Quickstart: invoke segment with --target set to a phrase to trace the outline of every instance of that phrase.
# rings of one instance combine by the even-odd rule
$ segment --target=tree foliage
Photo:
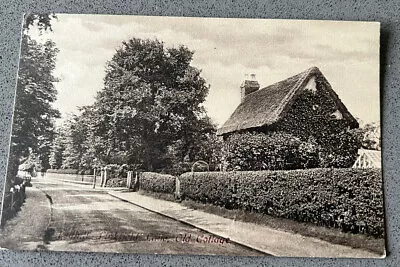
[[[131,164],[142,164],[143,168],[149,170],[166,168],[168,164],[166,157],[168,150],[172,147],[179,147],[179,153],[178,158],[182,161],[185,156],[194,157],[195,144],[200,134],[204,136],[215,132],[215,127],[211,123],[202,104],[205,100],[209,89],[199,70],[191,65],[193,52],[183,46],[172,48],[166,48],[163,42],[156,40],[145,40],[133,38],[128,41],[124,42],[107,64],[104,89],[99,92],[93,107],[97,120],[95,126],[95,135],[103,142],[103,147],[97,147],[98,154],[104,155],[103,160],[114,164],[115,159],[120,159]]]
[[[63,156],[65,148],[67,144],[65,131],[66,131],[65,127],[59,127],[56,132],[54,136],[52,145],[51,146],[49,158],[49,164],[52,170],[53,169],[58,169],[62,167],[63,163]]]
[[[5,185],[5,192],[7,192],[1,202],[3,214],[2,220],[9,219],[18,209],[22,203],[23,198],[19,197],[18,205],[13,207],[13,201],[8,192],[18,186],[20,190],[17,195],[25,196],[25,187],[22,183],[22,179],[17,176],[19,167],[21,162],[25,161],[25,169],[33,174],[35,170],[41,170],[49,168],[50,146],[52,142],[54,130],[53,119],[59,116],[59,112],[51,106],[56,99],[56,91],[53,83],[57,81],[53,74],[55,67],[55,61],[58,50],[53,41],[47,41],[44,43],[40,43],[32,39],[28,34],[30,26],[36,25],[40,31],[51,29],[50,21],[52,17],[51,15],[26,15],[24,23],[21,42],[20,60],[16,91],[16,95],[13,118],[12,132],[8,162],[7,175]]]
[[[33,25],[37,25],[39,29],[44,30],[50,29],[50,25],[51,15],[30,15],[25,17],[24,30],[22,37],[19,69],[17,82],[16,95],[10,151],[8,174],[8,181],[12,180],[17,173],[20,161],[23,157],[27,158],[30,152],[39,155],[41,168],[49,168],[50,145],[52,142],[54,130],[54,118],[59,117],[59,112],[51,105],[56,99],[57,92],[55,88],[54,83],[58,81],[54,74],[56,56],[58,52],[54,42],[50,41],[40,43],[31,38],[28,33],[29,27]]]
[[[44,31],[48,30],[52,31],[51,22],[52,19],[57,19],[57,16],[54,14],[26,14],[24,18],[23,28],[26,33],[30,28],[30,27],[35,26],[40,30],[38,31]]]
[[[51,162],[57,163],[52,167],[59,168],[88,169],[99,166],[114,166],[128,164],[131,169],[156,170],[175,174],[183,162],[191,162],[201,159],[211,163],[216,161],[218,147],[215,135],[216,127],[207,115],[203,105],[209,89],[199,70],[191,65],[193,52],[183,46],[168,48],[158,40],[132,38],[122,44],[110,61],[106,63],[106,71],[103,89],[99,91],[93,105],[81,107],[80,112],[65,122],[53,146]]]
[[[55,64],[55,60],[58,50],[55,46],[54,42],[48,41],[43,44],[38,43],[26,35],[22,38],[20,64],[17,85],[13,129],[12,144],[15,150],[25,154],[29,147],[37,152],[40,148],[40,141],[46,140],[53,130],[53,123],[52,119],[59,116],[59,112],[51,106],[56,99],[57,92],[53,83],[58,81],[53,75]]]

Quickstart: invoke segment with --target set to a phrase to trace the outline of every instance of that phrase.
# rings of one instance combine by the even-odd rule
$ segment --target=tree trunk
[[[10,150],[8,164],[6,180],[5,184],[6,184],[5,188],[6,192],[9,191],[10,188],[12,184],[12,180],[13,182],[18,173],[18,169],[20,164],[20,156],[15,149],[11,148]]]
[[[18,170],[20,162],[20,158],[19,153],[15,153],[15,152],[11,147],[9,155],[7,172],[4,189],[4,193],[6,193],[10,191],[12,185],[14,180],[18,173]],[[4,210],[3,204],[3,198],[0,198],[0,207],[3,213]],[[2,225],[3,224],[4,216],[2,216],[0,224]]]
[[[152,172],[153,170],[152,157],[150,152],[149,149],[146,149],[145,154],[145,163],[147,171]]]

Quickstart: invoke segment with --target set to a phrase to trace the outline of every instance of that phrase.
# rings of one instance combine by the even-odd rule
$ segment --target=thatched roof
[[[271,85],[249,94],[243,100],[230,117],[217,132],[218,135],[222,135],[231,132],[264,126],[273,124],[283,117],[284,111],[288,109],[293,102],[292,100],[302,88],[304,88],[310,79],[315,76],[322,77],[326,84],[330,94],[337,104],[344,118],[353,121],[351,122],[357,124],[357,123],[353,116],[352,116],[333,90],[326,79],[317,67],[313,67],[284,80]]]

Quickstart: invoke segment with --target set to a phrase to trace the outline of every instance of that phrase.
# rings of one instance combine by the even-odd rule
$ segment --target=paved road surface
[[[157,254],[207,254],[230,255],[265,255],[258,252],[214,236],[200,230],[117,199],[100,190],[92,190],[90,186],[65,183],[55,180],[48,180],[44,178],[34,181],[34,186],[46,194],[51,204],[51,212],[50,219],[45,231],[43,249],[50,250],[73,251],[112,252]],[[29,218],[17,218],[21,220],[29,220]],[[25,244],[29,244],[29,240],[24,240]],[[29,197],[35,198],[35,194]]]

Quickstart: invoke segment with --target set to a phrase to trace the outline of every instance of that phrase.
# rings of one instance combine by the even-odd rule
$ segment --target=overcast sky
[[[240,102],[240,85],[247,73],[254,73],[262,87],[282,80],[313,66],[319,67],[343,102],[352,114],[366,122],[378,121],[380,117],[379,106],[379,23],[318,21],[240,19],[159,17],[84,15],[74,15],[60,14],[57,21],[52,21],[53,32],[44,34],[41,38],[53,39],[60,50],[57,60],[56,74],[61,80],[56,86],[59,93],[55,105],[65,117],[69,113],[77,113],[77,106],[92,104],[97,91],[102,89],[106,61],[110,60],[122,41],[132,37],[147,38],[156,38],[165,42],[166,46],[177,46],[182,43],[195,52],[192,64],[202,70],[202,75],[211,86],[205,105],[211,118],[220,125],[226,121]],[[34,30],[30,32],[34,38],[39,38]]]

